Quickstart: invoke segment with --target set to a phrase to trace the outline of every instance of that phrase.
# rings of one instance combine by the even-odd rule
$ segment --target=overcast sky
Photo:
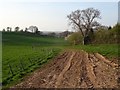
[[[0,30],[7,27],[8,26],[13,28],[17,26],[19,26],[21,29],[33,25],[37,26],[40,29],[38,30],[51,31],[63,31],[67,29],[68,29],[68,21],[66,16],[72,12],[78,9],[85,9],[91,7],[95,8],[96,9],[100,10],[102,19],[98,21],[103,25],[107,25],[107,26],[111,25],[112,26],[116,24],[118,20],[118,2],[114,2],[111,0],[112,2],[94,2],[94,0],[93,1],[93,2],[57,2],[39,2],[35,0],[29,0],[31,1],[25,0],[27,1],[13,0],[9,1],[9,2],[5,0],[4,1],[2,0],[0,4]]]

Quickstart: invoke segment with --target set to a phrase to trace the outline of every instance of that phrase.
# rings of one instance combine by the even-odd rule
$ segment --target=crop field
[[[62,49],[58,46],[63,44],[66,45],[64,40],[60,38],[47,37],[43,37],[31,35],[27,34],[27,35],[20,33],[21,34],[15,33],[3,33],[2,38],[3,42],[2,53],[2,70],[3,74],[2,78],[3,86],[7,86],[8,85],[12,82],[14,83],[20,79],[26,74],[33,71],[34,69],[39,67],[44,63],[45,63],[49,60],[57,55],[61,50]],[[55,46],[57,47],[52,47]]]
[[[26,46],[54,46],[52,45],[57,46],[57,45],[60,46],[68,44],[63,40],[63,38],[52,37],[48,36],[44,36],[36,35],[29,33],[15,32],[10,33],[12,32],[3,32],[2,35],[2,44],[5,45],[10,45],[8,46],[12,45],[23,46],[21,45]]]
[[[59,49],[55,48],[38,48],[40,47],[34,48],[34,49],[27,46],[26,48],[26,46],[16,47],[18,46],[8,47],[7,46],[3,48],[3,84],[6,84],[10,82],[10,81],[14,81],[14,80],[18,79],[25,74],[32,71],[36,68],[38,67],[49,60],[50,59],[52,58],[58,53]],[[7,52],[5,55],[4,52]]]

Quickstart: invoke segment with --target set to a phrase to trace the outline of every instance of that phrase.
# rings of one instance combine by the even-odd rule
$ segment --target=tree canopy
[[[88,8],[84,10],[77,10],[72,12],[71,14],[67,15],[67,16],[69,20],[69,25],[72,25],[76,30],[80,31],[82,35],[84,38],[88,36],[89,35],[89,31],[93,28],[94,28],[100,25],[98,21],[96,20],[101,18],[100,15],[100,11],[97,9],[92,8]]]

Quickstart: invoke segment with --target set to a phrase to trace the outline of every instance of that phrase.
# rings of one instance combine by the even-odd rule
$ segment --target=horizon
[[[102,19],[98,20],[102,25],[109,26],[114,26],[118,21],[118,2],[12,2],[6,3],[8,2],[2,2],[4,3],[0,3],[0,16],[1,14],[0,21],[0,30],[5,29],[8,27],[12,27],[12,31],[17,25],[18,27],[19,25],[20,29],[25,29],[27,26],[27,28],[32,25],[33,26],[37,26],[39,29],[39,31],[56,31],[54,32],[65,31],[71,29],[68,25],[68,21],[67,16],[68,15],[73,11],[77,10],[78,9],[82,10],[87,8],[92,7],[96,9],[100,10]],[[113,17],[114,15],[114,19]]]

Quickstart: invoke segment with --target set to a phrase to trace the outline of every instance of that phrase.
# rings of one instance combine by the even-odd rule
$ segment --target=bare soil
[[[119,87],[118,82],[119,73],[118,72],[118,64],[116,64],[106,59],[106,58],[99,54],[98,53],[92,54],[87,53],[83,51],[66,51],[47,64],[31,74],[31,75],[24,80],[20,83],[13,87],[16,88],[117,88]]]

